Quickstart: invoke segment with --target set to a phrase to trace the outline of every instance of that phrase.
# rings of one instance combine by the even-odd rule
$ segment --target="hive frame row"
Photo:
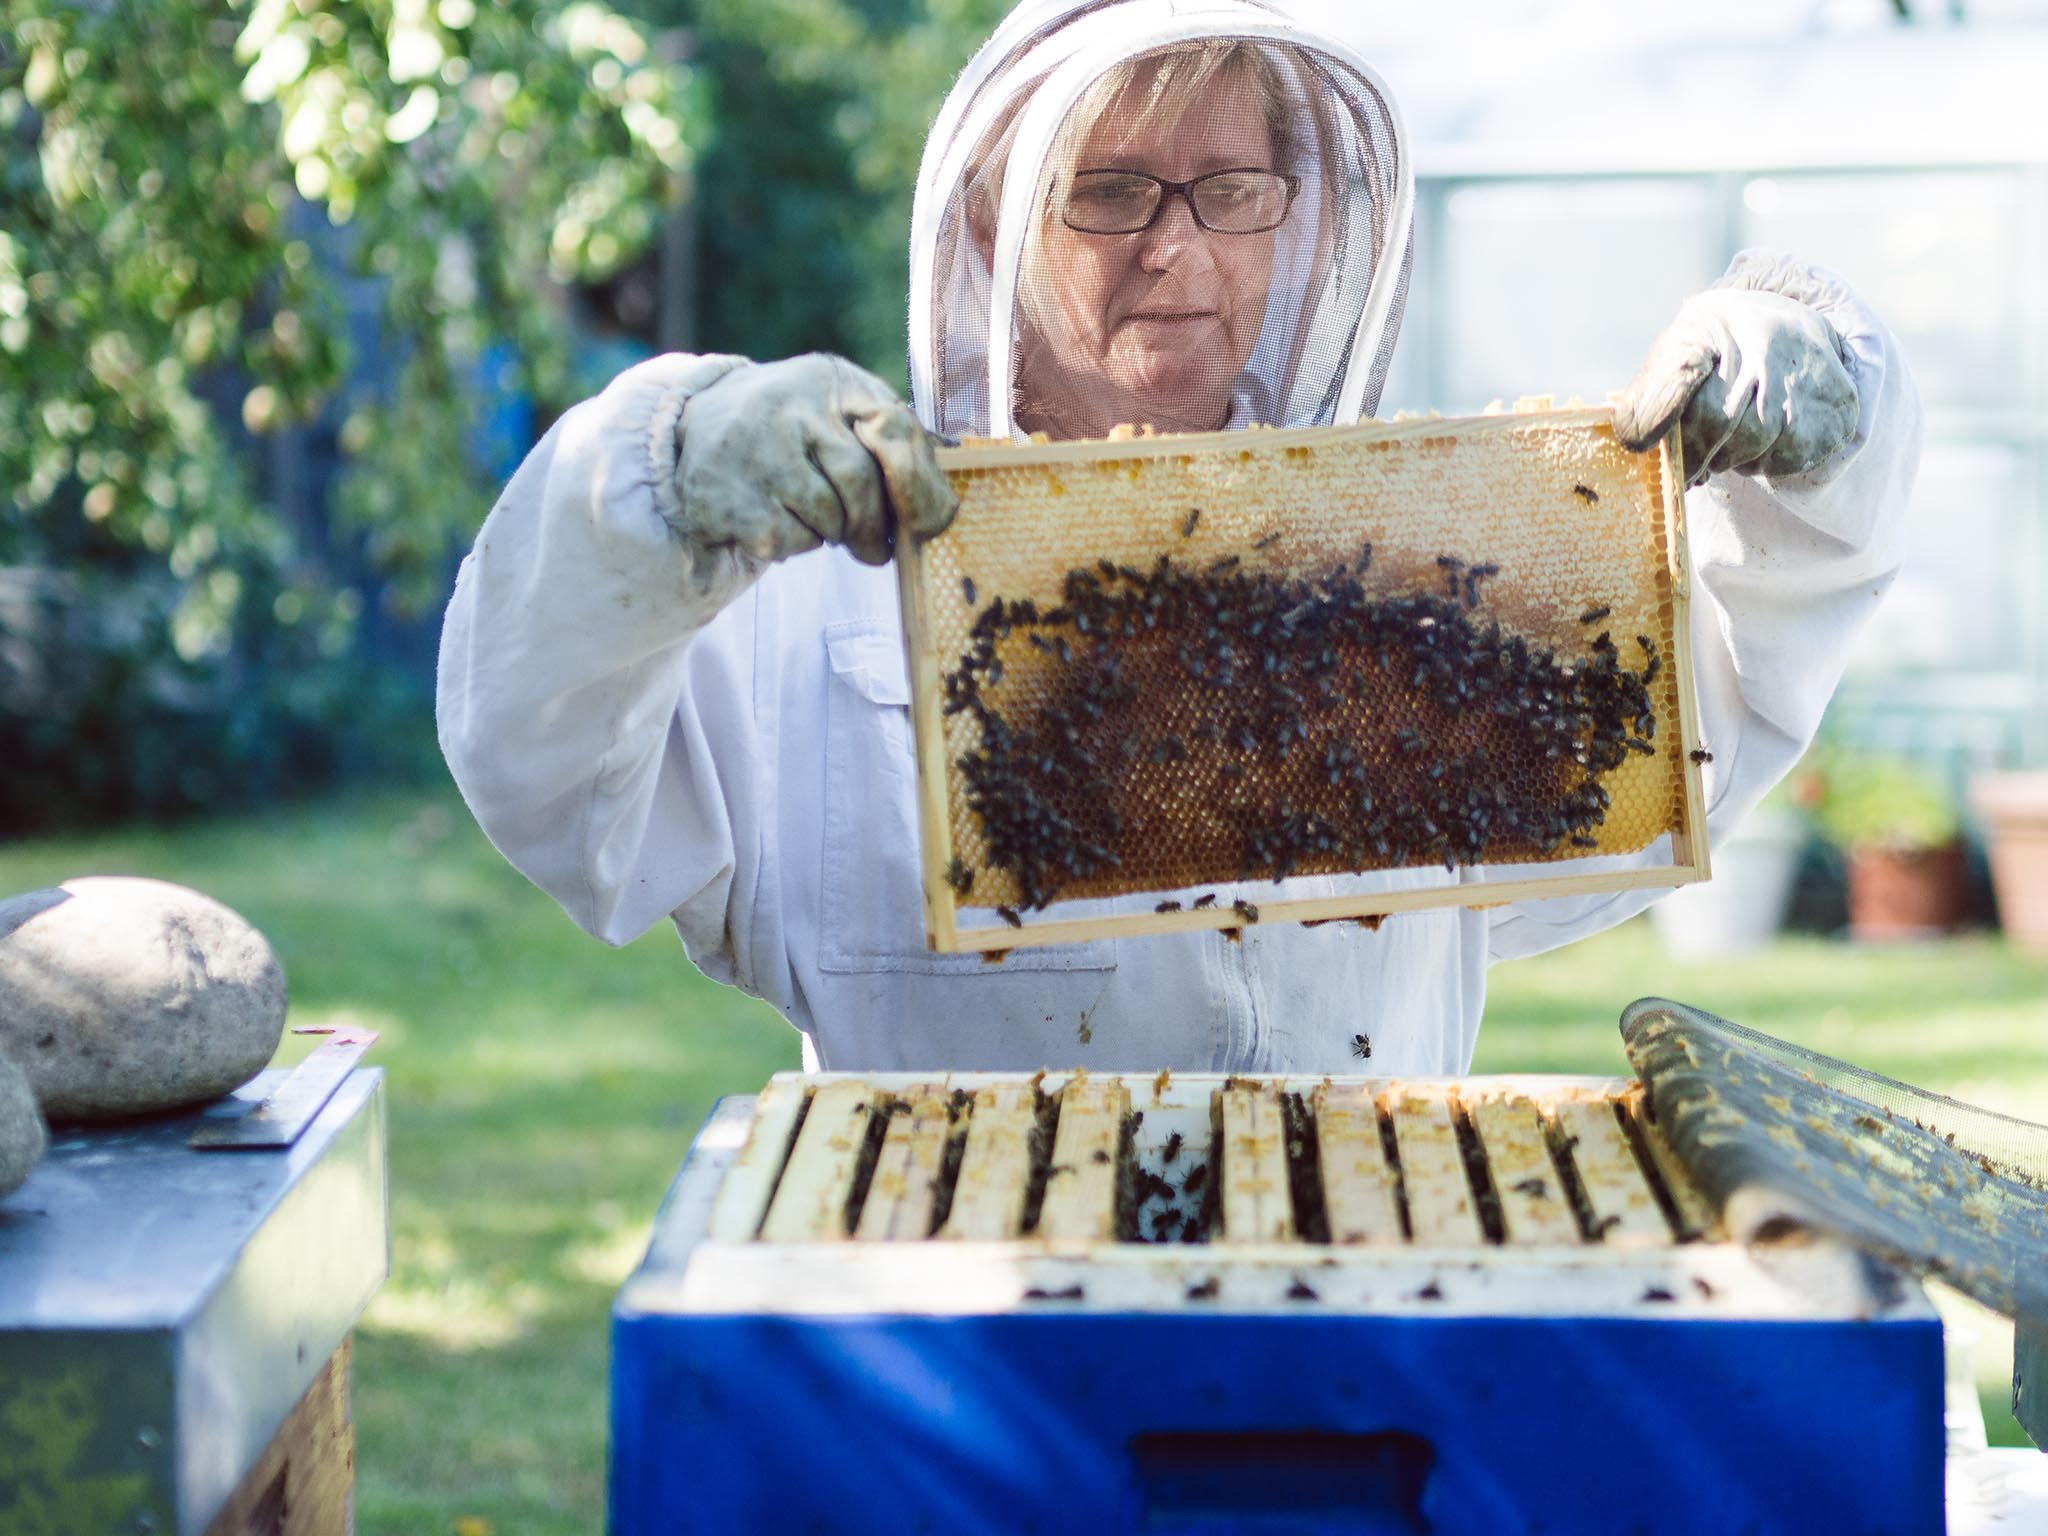
[[[1860,1259],[1827,1241],[1807,1241],[1759,1255],[1725,1240],[1708,1207],[1691,1203],[1679,1216],[1695,1228],[1685,1241],[1629,1223],[1600,1243],[1484,1243],[1449,1228],[1416,1233],[1414,1241],[1355,1233],[1348,1242],[1306,1243],[1268,1232],[1199,1244],[1110,1242],[1087,1234],[921,1241],[857,1240],[877,1233],[779,1238],[769,1229],[784,1177],[817,1178],[819,1168],[797,1169],[788,1146],[800,1102],[829,1117],[836,1096],[960,1089],[982,1096],[1038,1090],[1113,1096],[1176,1125],[1230,1084],[1267,1092],[1397,1094],[1483,1104],[1527,1098],[1562,1114],[1626,1114],[1643,1128],[1639,1086],[1631,1080],[1537,1076],[1436,1079],[1149,1077],[1131,1075],[958,1073],[947,1075],[782,1074],[758,1098],[725,1099],[707,1124],[671,1192],[648,1265],[631,1286],[636,1306],[706,1312],[917,1312],[953,1315],[1021,1307],[1096,1310],[1335,1310],[1537,1316],[1640,1315],[1646,1318],[1880,1316],[1926,1307],[1921,1294],[1878,1288]],[[1667,1150],[1651,1134],[1641,1145],[1668,1182]],[[1698,1198],[1670,1182],[1682,1204]]]
[[[1585,859],[1561,862],[1557,874],[1532,874],[1486,883],[1458,882],[1428,889],[1258,900],[1259,921],[1321,922],[1455,906],[1491,906],[1523,900],[1670,887],[1707,879],[1709,869],[1697,710],[1689,634],[1689,567],[1684,520],[1683,469],[1675,430],[1658,448],[1666,569],[1674,615],[1670,661],[1677,682],[1680,768],[1684,804],[1669,831],[1669,863],[1617,869],[1584,870]],[[947,790],[948,752],[943,714],[945,657],[934,646],[926,558],[916,544],[897,550],[917,770],[922,888],[927,945],[939,952],[984,952],[1177,931],[1232,929],[1245,921],[1226,898],[1204,908],[1028,919],[1021,925],[960,923],[962,906],[947,878],[954,856]],[[1550,409],[1548,396],[1519,402],[1512,413],[1326,427],[1058,443],[984,444],[938,451],[939,464],[947,470],[1119,461],[1212,452],[1279,452],[1334,443],[1382,442],[1399,447],[1540,425],[1570,430],[1612,424],[1611,407]]]

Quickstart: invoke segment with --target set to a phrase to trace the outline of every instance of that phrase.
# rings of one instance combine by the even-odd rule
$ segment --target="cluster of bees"
[[[1599,780],[1634,753],[1655,754],[1656,719],[1650,692],[1663,663],[1649,636],[1613,637],[1598,606],[1579,616],[1592,635],[1581,656],[1563,657],[1484,614],[1484,584],[1498,568],[1445,554],[1421,590],[1369,591],[1371,545],[1355,558],[1308,578],[1245,569],[1234,555],[1194,568],[1162,554],[1148,570],[1107,561],[1067,572],[1056,607],[994,597],[975,614],[966,651],[945,678],[947,714],[971,713],[981,741],[958,760],[969,806],[982,823],[988,863],[1013,875],[1023,906],[1039,909],[1060,895],[1163,887],[1319,872],[1497,861],[1592,846],[1611,799]],[[949,877],[965,897],[974,873],[956,861]]]
[[[1130,1210],[1131,1236],[1138,1241],[1195,1243],[1205,1241],[1216,1217],[1216,1193],[1209,1181],[1210,1165],[1197,1159],[1191,1146],[1184,1162],[1180,1156],[1187,1141],[1181,1131],[1172,1133],[1161,1149],[1162,1173],[1156,1173],[1134,1161],[1131,1166]],[[1139,1111],[1133,1124],[1143,1119]],[[1168,1175],[1178,1174],[1178,1182]]]

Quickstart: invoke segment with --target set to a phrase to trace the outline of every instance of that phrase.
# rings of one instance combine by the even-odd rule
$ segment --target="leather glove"
[[[1676,423],[1689,485],[1700,485],[1711,475],[1729,470],[1774,477],[1802,474],[1819,466],[1849,440],[1858,422],[1858,394],[1844,362],[1843,342],[1828,321],[1801,302],[1766,290],[1716,286],[1688,299],[1656,342],[1615,408],[1614,431],[1627,448],[1640,451],[1655,445]]]
[[[831,543],[842,544],[864,564],[887,564],[898,527],[920,540],[942,532],[959,505],[933,455],[933,441],[886,384],[841,357],[812,354],[775,362],[743,365],[689,399],[678,422],[677,486],[682,533],[707,552],[730,548],[765,563]]]

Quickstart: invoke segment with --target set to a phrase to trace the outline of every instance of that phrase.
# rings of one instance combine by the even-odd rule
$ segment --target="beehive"
[[[1356,426],[952,449],[941,456],[963,503],[952,529],[902,559],[919,769],[928,937],[935,949],[990,949],[1174,927],[1236,927],[1250,915],[1233,894],[1198,905],[1204,886],[1304,875],[1475,865],[1553,866],[1509,880],[1257,904],[1259,919],[1314,919],[1699,879],[1705,854],[1687,637],[1682,500],[1669,446],[1639,456],[1618,445],[1605,408]],[[1188,892],[1171,910],[1065,916],[1061,903],[1141,893]],[[1669,835],[1672,858],[1655,866],[1585,873],[1573,860],[1638,851]],[[961,923],[960,906],[1003,912],[1003,922]]]
[[[612,1528],[624,1536],[744,1530],[1145,1531],[1635,1531],[1694,1536],[1782,1528],[1784,1510],[1826,1509],[1830,1529],[1915,1536],[1941,1531],[1942,1366],[1939,1322],[1917,1287],[1818,1240],[1750,1248],[1730,1240],[1668,1151],[1634,1083],[1596,1078],[1410,1078],[938,1073],[779,1075],[756,1097],[722,1100],[695,1141],[612,1314]]]

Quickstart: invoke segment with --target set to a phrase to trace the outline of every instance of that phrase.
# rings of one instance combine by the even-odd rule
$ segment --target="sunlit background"
[[[618,956],[584,939],[481,842],[440,768],[431,733],[432,649],[456,564],[502,481],[550,421],[635,359],[666,349],[844,353],[901,385],[910,186],[936,103],[1005,7],[985,0],[384,0],[352,6],[311,0],[10,0],[0,21],[0,895],[89,871],[136,870],[196,884],[251,914],[286,955],[297,1022],[374,1021],[391,1078],[395,1272],[358,1339],[361,1529],[370,1532],[588,1532],[602,1520],[604,1310],[708,1101],[795,1063],[794,1037],[762,1008],[693,976],[663,933]],[[1610,937],[1497,972],[1478,1068],[1621,1071],[1612,1019],[1632,995],[1664,991],[1902,1075],[2048,1120],[2048,909],[1980,806],[1987,774],[2048,767],[2048,114],[2048,7],[2009,0],[1731,0],[1714,8],[1499,0],[1398,8],[1329,0],[1317,8],[1391,83],[1414,145],[1419,210],[1408,316],[1382,408],[1464,412],[1534,394],[1597,401],[1624,384],[1675,307],[1748,245],[1775,247],[1838,272],[1903,341],[1929,411],[1905,570],[1862,644],[1813,757],[1716,864],[1715,884]],[[1926,877],[1936,893],[1858,915],[1856,879],[1875,857]],[[1975,1368],[1996,1434],[2010,1440],[1997,1330]]]

